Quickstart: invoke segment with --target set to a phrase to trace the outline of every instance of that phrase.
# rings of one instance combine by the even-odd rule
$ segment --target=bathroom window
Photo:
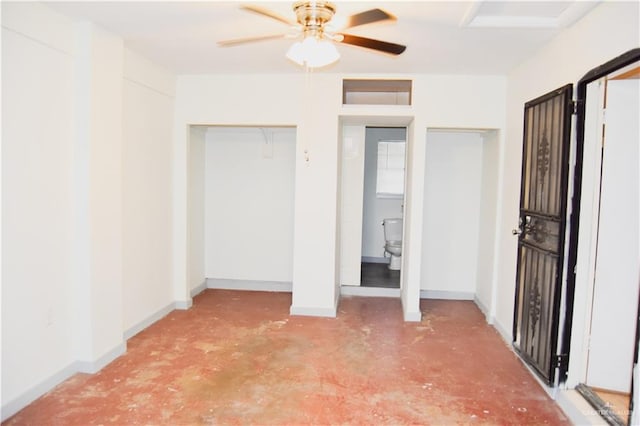
[[[377,163],[376,196],[379,198],[403,198],[404,192],[405,146],[405,141],[379,141],[377,145]]]

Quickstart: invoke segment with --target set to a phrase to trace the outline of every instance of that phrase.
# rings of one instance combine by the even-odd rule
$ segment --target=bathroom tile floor
[[[363,262],[361,265],[361,286],[368,287],[399,288],[400,288],[400,271],[393,271],[388,269],[388,265],[383,263],[373,263]]]
[[[448,425],[457,424],[516,425],[569,424],[568,419],[546,394],[472,302],[428,300],[421,301],[422,322],[403,323],[400,300],[388,298],[342,297],[336,318],[289,316],[291,294],[285,293],[206,290],[195,298],[191,310],[173,312],[129,340],[127,352],[95,375],[77,374],[6,421],[6,425],[215,425],[240,424],[265,425],[328,425],[345,424],[368,425]]]

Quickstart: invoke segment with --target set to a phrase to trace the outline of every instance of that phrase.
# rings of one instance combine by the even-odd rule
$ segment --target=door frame
[[[591,291],[589,283],[584,284],[585,279],[588,280],[588,276],[581,276],[577,282],[577,273],[584,274],[584,270],[578,271],[578,267],[584,268],[585,261],[578,259],[583,181],[583,163],[585,151],[585,138],[592,134],[592,129],[586,129],[587,92],[589,84],[601,79],[627,66],[640,61],[640,48],[635,48],[589,71],[577,84],[575,110],[576,148],[570,216],[568,220],[569,225],[565,301],[565,326],[561,333],[559,343],[562,351],[569,354],[571,368],[563,381],[566,388],[574,388],[585,397],[590,404],[607,417],[609,409],[602,401],[588,396],[590,389],[581,383],[585,381],[587,371],[586,352],[588,341],[589,320],[591,313],[588,295],[583,293]],[[638,317],[638,328],[636,328],[633,365],[636,370],[638,362],[638,349],[640,341],[640,317]],[[632,372],[631,403],[637,398],[637,389],[638,381],[633,382],[636,373]],[[592,227],[589,222],[584,222],[583,226]],[[587,228],[582,231],[588,233],[594,231]],[[633,413],[630,409],[629,420]],[[574,325],[580,329],[573,330]],[[579,288],[576,295],[576,284]],[[612,418],[611,423],[617,421]],[[589,268],[595,266],[590,264]]]
[[[577,84],[577,94],[575,111],[576,115],[575,123],[576,133],[576,157],[573,176],[573,185],[570,202],[571,212],[568,221],[569,230],[567,260],[567,274],[564,309],[565,313],[565,324],[560,336],[560,347],[561,353],[567,353],[572,364],[571,352],[572,332],[574,316],[574,309],[576,281],[576,268],[578,256],[578,243],[581,201],[585,129],[587,85],[590,83],[608,75],[617,70],[640,60],[640,48],[635,48],[589,71]],[[565,376],[560,382],[564,382],[569,378]]]
[[[342,218],[342,208],[341,204],[342,190],[342,180],[343,130],[345,126],[351,126],[362,127],[363,133],[363,154],[364,156],[365,138],[364,133],[367,127],[397,127],[406,129],[405,174],[405,190],[403,200],[404,207],[402,212],[403,226],[403,234],[402,253],[403,261],[400,273],[400,289],[392,289],[373,287],[367,287],[359,285],[343,285],[341,280],[342,254],[336,256],[336,284],[337,292],[341,295],[350,295],[380,297],[396,297],[403,300],[403,311],[405,304],[409,307],[409,302],[404,302],[404,294],[408,285],[408,278],[405,272],[407,259],[409,258],[409,245],[406,240],[410,225],[406,218],[409,204],[412,198],[411,189],[408,185],[410,166],[409,150],[414,144],[413,126],[414,116],[397,116],[388,114],[359,116],[340,115],[338,121],[339,130],[338,197],[338,206],[336,219],[340,225]],[[343,237],[343,231],[339,225],[336,240],[339,248]],[[360,214],[360,226],[362,226],[363,215]],[[408,321],[416,321],[414,318]],[[407,316],[405,311],[405,321]],[[359,243],[363,242],[361,238]]]

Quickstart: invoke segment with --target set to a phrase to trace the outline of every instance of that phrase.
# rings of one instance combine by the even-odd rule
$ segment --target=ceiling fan
[[[292,61],[310,68],[322,67],[331,64],[339,59],[339,54],[332,42],[342,43],[365,48],[392,55],[399,55],[405,51],[406,46],[394,43],[348,34],[341,31],[346,29],[382,21],[395,21],[396,17],[378,8],[368,10],[349,16],[344,24],[337,28],[333,26],[331,22],[337,9],[332,2],[307,0],[295,2],[292,7],[296,17],[296,22],[262,7],[245,5],[240,8],[274,19],[290,26],[291,32],[219,41],[218,46],[227,47],[252,42],[283,38],[298,38],[302,37],[302,41],[296,42],[289,50],[286,55]]]

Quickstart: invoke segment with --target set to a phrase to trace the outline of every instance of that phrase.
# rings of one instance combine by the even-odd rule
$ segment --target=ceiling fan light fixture
[[[311,35],[306,37],[303,41],[294,43],[287,52],[286,57],[301,66],[305,66],[311,68],[320,68],[331,64],[337,61],[340,57],[339,53],[333,43],[327,40]]]

